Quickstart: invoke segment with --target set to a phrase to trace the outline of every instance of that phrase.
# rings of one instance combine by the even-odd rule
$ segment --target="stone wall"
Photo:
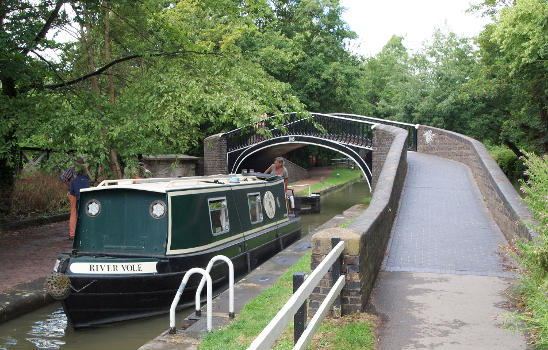
[[[300,166],[284,158],[284,168],[285,166],[288,172],[289,176],[288,182],[295,182],[303,179],[308,178],[308,170],[303,168]]]
[[[204,141],[204,175],[228,174],[227,163],[227,143],[226,138],[222,138],[222,132],[208,137]]]
[[[518,222],[531,222],[531,216],[528,208],[521,200],[515,189],[482,143],[472,138],[450,131],[421,125],[418,130],[418,152],[426,153],[461,162],[465,164],[470,168],[491,214],[508,241],[511,242],[517,236],[529,239],[536,233]]]
[[[166,154],[164,155],[149,155],[143,156],[143,161],[147,169],[151,171],[153,177],[185,177],[197,175],[197,165],[200,159],[197,157],[179,154]]]
[[[385,252],[397,211],[407,171],[407,144],[408,132],[402,129],[385,125],[377,125],[374,130],[375,149],[373,153],[373,170],[375,174],[375,186],[371,202],[367,210],[359,216],[345,229],[339,228],[322,230],[312,236],[312,270],[316,267],[331,250],[331,237],[338,237],[345,242],[345,249],[342,254],[342,273],[346,275],[346,283],[341,294],[342,313],[349,313],[363,310],[366,306],[377,275],[383,260]],[[309,307],[311,314],[315,312],[333,284],[328,273],[322,280],[311,296]]]

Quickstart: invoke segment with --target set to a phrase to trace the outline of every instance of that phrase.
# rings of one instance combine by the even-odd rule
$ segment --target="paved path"
[[[504,314],[508,312],[504,307],[506,302],[504,294],[511,282],[512,274],[504,269],[499,246],[507,242],[487,210],[469,169],[463,164],[424,154],[408,152],[408,173],[397,218],[393,230],[386,257],[372,295],[371,309],[384,320],[380,332],[380,349],[526,349],[526,342],[522,334],[500,327]]]
[[[72,240],[68,239],[68,235],[69,225],[67,221],[57,223],[31,227],[16,231],[0,232],[0,292],[4,292],[20,284],[26,283],[46,276],[51,273],[57,257],[59,253],[69,251],[72,246]]]

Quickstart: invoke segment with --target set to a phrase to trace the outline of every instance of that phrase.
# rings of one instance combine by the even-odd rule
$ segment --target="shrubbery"
[[[513,255],[521,266],[520,273],[520,280],[518,285],[519,305],[522,309],[518,317],[525,322],[531,339],[537,348],[545,350],[548,346],[548,155],[541,157],[531,153],[527,153],[522,159],[527,169],[524,171],[525,179],[520,180],[520,189],[525,195],[524,200],[530,209],[533,217],[536,221],[531,227],[540,235],[531,241],[517,241],[515,246],[512,250]]]
[[[514,182],[520,178],[525,168],[522,162],[517,155],[508,148],[502,145],[491,145],[487,143],[487,147],[491,155],[495,159],[499,166],[510,180],[512,182]]]
[[[60,181],[58,173],[42,172],[36,172],[22,175],[16,179],[14,191],[12,197],[12,203],[10,216],[15,217],[24,217],[33,215],[48,214],[56,213],[70,210],[70,206],[67,196],[68,187]]]

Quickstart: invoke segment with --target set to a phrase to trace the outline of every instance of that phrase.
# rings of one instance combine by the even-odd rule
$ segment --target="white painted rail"
[[[310,198],[311,194],[311,185],[309,184],[296,184],[288,186],[288,188],[292,188],[291,189],[295,187],[304,187],[308,186],[308,195]]]
[[[333,264],[340,256],[344,248],[344,241],[340,241],[330,252],[303,283],[265,328],[246,350],[259,350],[270,349],[273,344],[289,323],[293,316],[310,295],[315,287],[328,271]]]
[[[293,350],[301,350],[306,349],[312,339],[315,332],[319,327],[323,319],[329,311],[332,304],[334,303],[335,299],[340,293],[345,284],[345,275],[341,275],[336,282],[320,306],[316,313],[303,333],[300,337],[297,342],[293,348]]]
[[[176,328],[175,311],[178,303],[190,276],[193,274],[198,273],[202,274],[202,276],[206,278],[207,288],[207,304],[206,308],[207,312],[207,331],[211,333],[212,327],[212,280],[208,272],[201,268],[192,268],[186,272],[184,276],[177,292],[172,302],[170,309],[170,334],[176,333]]]
[[[234,269],[232,261],[228,257],[221,255],[217,255],[212,258],[209,262],[205,270],[209,274],[213,267],[214,263],[221,260],[227,263],[229,271],[229,317],[234,319]],[[201,301],[201,293],[206,282],[206,278],[202,276],[202,278],[196,292],[195,299],[195,312],[197,316],[201,316],[201,309],[200,305]]]

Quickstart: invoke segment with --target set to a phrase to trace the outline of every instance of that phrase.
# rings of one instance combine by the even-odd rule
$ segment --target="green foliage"
[[[548,4],[542,0],[518,0],[509,5],[503,4],[492,1],[486,2],[485,6],[493,16],[494,23],[487,26],[478,39],[482,61],[480,75],[471,82],[472,91],[479,97],[481,102],[489,106],[500,124],[500,140],[520,148],[542,152],[548,151],[548,19]]]
[[[318,349],[333,349],[356,350],[373,350],[375,340],[372,322],[368,319],[369,315],[360,313],[345,315],[340,318],[334,318],[327,316],[322,322],[320,326],[307,349],[311,350]],[[280,337],[273,348],[276,350],[291,349],[293,346],[293,327],[288,327]]]
[[[527,169],[524,173],[528,180],[520,180],[521,185],[520,189],[525,195],[525,201],[531,210],[534,219],[538,222],[538,226],[533,227],[540,233],[548,236],[548,155],[538,156],[532,153],[526,153],[526,157],[522,159]]]
[[[523,172],[525,169],[522,162],[515,153],[505,146],[499,145],[492,145],[488,143],[486,145],[491,155],[506,175],[512,182],[516,181],[522,177]]]
[[[245,34],[240,41],[244,54],[259,63],[270,74],[278,80],[290,84],[293,92],[305,105],[308,110],[320,112],[362,112],[361,84],[362,68],[358,59],[350,54],[345,46],[346,40],[356,36],[342,19],[342,9],[338,0],[277,0],[269,2],[270,6],[262,7],[263,16],[261,25],[255,31]]]
[[[520,180],[521,190],[526,196],[524,199],[531,211],[532,215],[536,222],[532,227],[539,235],[531,241],[517,241],[511,251],[519,264],[523,267],[520,271],[520,280],[517,289],[519,295],[518,302],[522,311],[514,315],[519,319],[523,320],[533,343],[537,349],[545,349],[548,345],[548,195],[548,156],[540,157],[528,152],[523,160],[527,169],[524,173],[528,180]]]

